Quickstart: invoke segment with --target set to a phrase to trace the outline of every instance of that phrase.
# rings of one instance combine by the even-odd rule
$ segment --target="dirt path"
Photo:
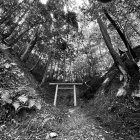
[[[69,116],[67,123],[65,124],[70,125],[71,128],[68,134],[68,136],[66,136],[66,139],[69,140],[105,140],[105,137],[108,137],[108,139],[106,140],[109,140],[109,137],[105,132],[101,129],[100,128],[95,121],[89,118],[89,117],[87,118],[85,114],[79,109],[80,110],[76,109],[75,109],[73,113],[72,111],[70,118]],[[111,136],[110,139],[111,140]]]
[[[68,110],[67,115],[67,116],[61,124],[60,127],[62,131],[62,133],[55,139],[60,140],[113,140],[102,128],[97,125],[97,123],[89,117],[86,117],[86,116],[82,110],[77,107],[78,108],[72,108]]]
[[[5,125],[0,126],[0,140],[14,140],[12,139],[21,140],[53,140],[51,139],[58,140],[114,140],[98,126],[96,122],[88,117],[82,112],[80,108],[74,108],[62,110],[59,109],[48,105],[42,110],[35,115],[33,115],[28,119],[26,121],[25,117],[21,124],[14,121],[13,121]],[[56,138],[49,137],[52,132],[57,134]]]

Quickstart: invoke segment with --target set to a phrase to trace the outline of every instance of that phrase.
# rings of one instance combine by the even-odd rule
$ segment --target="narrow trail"
[[[92,116],[88,116],[88,106],[87,108],[73,107],[73,94],[70,92],[72,91],[67,91],[66,95],[65,92],[59,92],[57,107],[54,107],[54,111],[51,111],[54,116],[55,120],[54,118],[52,125],[51,123],[52,130],[54,130],[57,134],[58,132],[58,138],[57,136],[56,140],[114,140],[111,136],[100,127],[98,123],[94,120]],[[66,97],[70,97],[68,96],[71,95],[70,100]],[[50,91],[53,91],[52,93],[55,91],[52,90]],[[79,91],[77,91],[78,93],[79,95]],[[52,103],[53,105],[53,101],[52,99]],[[48,136],[48,140],[50,139]],[[54,128],[53,126],[54,124]],[[54,113],[55,112],[57,113]]]
[[[42,103],[42,108],[36,112],[29,114],[25,113],[23,117],[21,114],[20,118],[17,118],[13,119],[5,124],[0,126],[0,140],[14,140],[12,139],[21,140],[115,140],[106,132],[105,132],[93,118],[93,116],[88,116],[89,108],[82,108],[79,106],[75,107],[71,106],[71,107],[66,104],[67,102],[66,97],[64,97],[64,101],[63,103],[61,99],[59,102],[60,106],[59,104],[56,108],[52,104],[48,104],[47,101],[42,100],[41,105]],[[58,135],[54,138],[50,137],[51,132],[52,133],[56,133]]]
[[[95,120],[94,120],[89,117],[87,117],[85,113],[78,107],[74,108],[68,109],[67,118],[65,119],[64,120],[61,125],[64,130],[64,134],[63,132],[58,138],[57,136],[57,140],[113,140],[110,135],[106,132],[97,124]]]
[[[96,122],[89,117],[86,117],[86,114],[78,107],[69,109],[61,110],[61,109],[45,104],[47,105],[43,107],[43,109],[38,112],[38,113],[31,116],[27,119],[24,117],[21,122],[18,123],[14,121],[10,122],[8,123],[10,124],[0,126],[0,140],[11,140],[16,139],[21,140],[25,139],[26,140],[73,140],[113,140],[103,129],[99,127]],[[52,132],[56,133],[58,137],[54,138],[50,137],[50,133],[52,133]]]

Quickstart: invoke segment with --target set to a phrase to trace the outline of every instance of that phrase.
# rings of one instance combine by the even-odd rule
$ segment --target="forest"
[[[94,140],[140,140],[140,69],[140,1],[138,0],[47,0],[0,0],[0,93],[0,140]]]

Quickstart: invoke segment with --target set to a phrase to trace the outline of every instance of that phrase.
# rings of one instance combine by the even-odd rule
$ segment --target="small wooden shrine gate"
[[[82,85],[82,83],[48,83],[51,85],[56,85],[55,95],[54,100],[54,106],[56,106],[57,99],[58,93],[58,89],[73,89],[74,101],[74,106],[77,106],[76,91],[76,85]],[[66,86],[70,86],[71,87],[66,87]],[[60,86],[62,87],[59,87]]]

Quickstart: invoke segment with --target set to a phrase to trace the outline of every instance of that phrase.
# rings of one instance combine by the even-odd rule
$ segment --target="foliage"
[[[76,17],[76,13],[72,12],[68,12],[66,15],[66,21],[71,25],[77,29],[78,29],[78,25]]]
[[[114,28],[108,20],[103,12],[103,8],[105,8],[120,28],[132,47],[133,48],[140,43],[139,40],[140,35],[139,30],[139,20],[140,16],[139,11],[139,1],[123,0],[104,0],[92,1],[94,0],[85,1],[78,6],[77,2],[73,0],[68,1],[58,0],[49,0],[46,4],[42,4],[40,0],[21,0],[1,0],[0,3],[0,58],[0,109],[2,110],[0,114],[1,123],[8,123],[0,127],[0,131],[4,131],[0,135],[8,138],[5,139],[43,139],[51,131],[57,131],[62,134],[61,130],[68,136],[72,133],[83,133],[88,135],[86,131],[91,132],[92,128],[87,119],[83,114],[79,115],[75,113],[72,115],[65,116],[66,112],[64,113],[48,105],[40,103],[39,97],[36,89],[30,85],[35,85],[30,74],[31,72],[39,82],[47,89],[43,93],[44,99],[46,99],[47,103],[53,101],[54,90],[51,91],[46,88],[46,83],[53,81],[61,82],[65,80],[65,82],[87,82],[82,88],[87,90],[80,94],[83,98],[92,99],[90,103],[91,103],[86,110],[94,114],[89,116],[99,121],[102,127],[107,128],[111,128],[116,138],[122,137],[130,139],[129,135],[133,136],[138,134],[137,127],[139,130],[139,97],[130,96],[136,92],[139,92],[139,85],[133,83],[139,83],[138,73],[134,73],[134,78],[129,81],[129,86],[124,87],[124,80],[119,80],[120,74],[116,68],[114,69],[113,60],[103,39],[97,23],[97,16],[99,15],[101,19],[106,26],[109,34],[114,51],[117,53],[119,49],[125,51],[126,49],[122,41]],[[127,93],[131,93],[128,98],[122,97],[116,97],[117,92],[122,94]],[[121,58],[124,63],[129,66],[130,61],[125,61]],[[130,73],[133,71],[134,65],[131,64]],[[139,60],[139,49],[136,52]],[[11,60],[10,53],[14,59],[19,61]],[[26,77],[29,73],[30,80]],[[11,124],[8,130],[9,120]],[[20,118],[22,124],[18,123]],[[64,118],[70,116],[70,117],[65,120]],[[69,137],[75,140],[75,137]],[[39,94],[43,95],[40,91]]]
[[[19,87],[18,89],[11,90],[7,90],[1,89],[0,94],[1,95],[0,102],[0,107],[6,110],[3,110],[1,116],[0,115],[0,120],[1,124],[8,122],[6,121],[12,121],[10,120],[15,119],[16,115],[20,117],[22,117],[22,116],[25,111],[29,111],[29,112],[33,110],[40,109],[41,109],[41,105],[37,97],[36,96],[35,90],[32,88],[23,87]],[[18,121],[17,119],[16,121]]]
[[[23,84],[27,84],[27,81],[24,80],[24,73],[21,73],[18,67],[17,68],[17,64],[6,59],[5,58],[2,54],[0,57],[1,61],[0,74],[1,79],[0,77],[1,82],[0,84],[1,84],[0,88],[15,88]]]
[[[24,111],[30,109],[28,110],[36,109],[40,109],[41,105],[37,97],[36,91],[32,88],[28,86],[27,86],[29,82],[26,78],[25,80],[25,75],[18,67],[16,63],[6,59],[2,54],[1,56],[1,70],[0,74],[1,78],[0,99],[0,108],[2,109],[0,117],[0,123],[2,124],[12,120],[17,114],[17,116],[22,114],[23,112]]]

